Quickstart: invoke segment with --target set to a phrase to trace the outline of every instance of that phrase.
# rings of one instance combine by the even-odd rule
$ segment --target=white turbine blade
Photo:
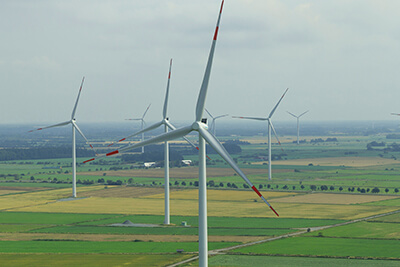
[[[206,98],[208,86],[211,70],[213,58],[219,27],[224,1],[222,1],[220,10],[218,18],[214,35],[212,43],[206,68],[198,98],[197,104],[196,107],[196,121],[201,121],[204,109]]]
[[[75,104],[74,108],[72,112],[71,119],[74,119],[77,107],[81,92],[85,77],[83,77],[79,91],[77,99],[75,103]]]
[[[229,154],[218,140],[218,139],[205,129],[203,127],[199,127],[198,131],[200,135],[204,138],[215,151],[229,164],[242,178],[259,196],[271,209],[277,216],[279,216],[278,214],[268,202],[246,176],[237,165],[234,161]]]
[[[124,119],[127,120],[139,121],[143,120],[140,118],[136,118],[132,119]]]
[[[223,115],[222,115],[215,117],[215,120],[223,117],[229,116],[229,114],[225,114]]]
[[[263,121],[268,120],[268,118],[252,117],[235,116],[233,116],[231,117],[234,118],[244,119],[255,120],[259,120]]]
[[[95,153],[97,156],[97,154],[94,148],[85,136],[78,126],[73,120],[72,123],[75,128],[81,136],[85,139],[86,143],[90,146]]]
[[[271,118],[275,111],[285,95],[288,90],[288,88],[287,88],[277,103],[269,115],[268,118]]]
[[[171,75],[172,59],[170,61],[169,72],[168,76],[167,87],[165,97],[163,111],[163,119],[166,119],[167,117],[167,111],[168,103],[169,93],[170,79]]]
[[[151,105],[151,103],[150,103],[143,115],[142,117],[142,121],[143,120],[145,116]]]
[[[297,117],[299,117],[299,118],[309,112],[309,110],[306,111]]]
[[[161,121],[139,131],[134,133],[133,134],[119,140],[108,145],[108,147],[109,147],[115,144],[123,141],[127,139],[135,136],[140,134],[154,129],[162,125],[163,123],[163,121]]]
[[[214,119],[214,118],[211,114],[206,108],[205,110],[212,119]]]
[[[152,138],[146,140],[129,146],[127,146],[118,150],[113,151],[103,156],[90,159],[83,162],[84,163],[86,163],[95,160],[99,158],[110,156],[126,151],[152,144],[168,141],[173,140],[179,138],[188,134],[193,130],[191,125],[172,131],[168,132]]]
[[[292,113],[288,111],[286,112],[288,113],[294,117],[297,118],[299,117],[297,116]]]
[[[279,145],[281,146],[281,144],[277,134],[271,120],[269,120],[270,125],[273,132],[277,140]],[[282,146],[281,149],[283,152]]]
[[[65,122],[60,123],[53,125],[44,127],[32,130],[28,131],[30,132],[33,132],[34,131],[46,129],[54,127],[62,126],[67,125],[71,123],[71,121],[67,121]]]

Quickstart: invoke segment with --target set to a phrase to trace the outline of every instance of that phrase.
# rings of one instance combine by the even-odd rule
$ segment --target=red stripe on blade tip
[[[274,209],[272,206],[269,206],[272,211],[279,217],[279,215]]]
[[[106,156],[110,156],[116,154],[120,153],[118,152],[120,151],[116,150],[112,152],[106,154]]]
[[[219,27],[217,25],[215,32],[213,40],[217,40],[218,31]]]
[[[87,160],[82,163],[85,163],[95,160],[95,158],[93,158],[88,160]]]
[[[252,188],[259,196],[259,197],[263,196],[261,194],[255,186],[253,184]]]

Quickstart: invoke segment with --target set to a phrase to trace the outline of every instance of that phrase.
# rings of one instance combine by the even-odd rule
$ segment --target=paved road
[[[295,233],[287,234],[258,241],[242,244],[230,247],[208,251],[208,255],[211,256],[221,254],[223,254],[228,251],[240,248],[254,245],[272,241],[289,237],[291,237],[307,233],[307,229],[300,231]],[[398,213],[400,213],[400,210],[395,211],[382,214],[367,217],[353,220],[347,222],[336,224],[318,227],[314,227],[310,228],[310,232],[317,231],[334,227],[350,224],[358,222],[372,219],[381,217]],[[198,255],[184,261],[179,262],[168,266],[170,267],[174,267],[182,265],[198,259]]]

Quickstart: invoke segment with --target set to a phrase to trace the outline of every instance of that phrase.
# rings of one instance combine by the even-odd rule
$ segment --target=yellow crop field
[[[140,187],[135,187],[117,186],[119,187],[109,188],[105,189],[82,192],[78,195],[81,197],[108,197],[129,198],[135,198],[139,197],[148,196],[159,195],[164,193],[164,188]],[[171,192],[178,190],[182,189],[175,189],[171,188]]]
[[[258,196],[253,190],[249,189],[248,191],[228,190],[207,190],[207,197],[209,201],[252,201],[257,200],[262,201]],[[172,199],[198,200],[198,190],[194,189],[184,190],[179,191],[171,192],[170,197]],[[262,193],[266,199],[281,197],[292,196],[297,195],[297,193],[281,192],[262,192]],[[161,194],[154,195],[148,196],[143,197],[145,198],[156,198],[163,199],[165,194]]]
[[[49,190],[37,192],[31,192],[23,194],[13,195],[8,195],[0,196],[0,205],[1,209],[6,210],[18,208],[27,207],[46,204],[47,203],[55,202],[60,199],[72,197],[72,191],[71,187],[66,189],[59,189]],[[102,186],[93,186],[91,187],[86,187],[78,188],[77,192],[78,198],[80,193],[88,191],[93,191],[105,188]]]
[[[48,203],[44,205],[31,205],[31,206],[9,209],[11,211],[50,212],[83,213],[134,214],[155,215],[163,215],[164,211],[164,203],[163,199],[146,198],[104,198],[90,197],[92,198],[81,199],[70,201]],[[282,218],[299,218],[352,219],[356,219],[386,212],[394,211],[398,207],[380,207],[378,209],[374,206],[350,205],[322,204],[287,203],[270,201]],[[273,213],[262,201],[254,202],[254,200],[238,201],[208,200],[208,216],[215,216],[240,217],[276,217]],[[198,216],[198,201],[193,199],[171,199],[171,215],[194,216]]]
[[[396,162],[392,159],[377,157],[331,157],[327,158],[317,158],[301,159],[285,160],[275,161],[275,164],[280,165],[293,165],[306,166],[311,163],[314,165],[325,166],[341,166],[362,167],[392,164]],[[256,162],[251,164],[259,164],[268,163],[265,161],[260,162]]]
[[[318,193],[313,194],[299,195],[277,199],[276,198],[275,202],[296,203],[304,203],[327,204],[358,204],[378,201],[398,198],[400,197],[392,196],[369,195],[353,194],[340,194]]]
[[[11,194],[24,192],[25,191],[17,190],[1,190],[0,188],[0,195],[2,195]]]

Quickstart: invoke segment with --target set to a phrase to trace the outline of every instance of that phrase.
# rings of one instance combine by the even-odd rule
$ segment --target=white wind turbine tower
[[[300,117],[304,115],[308,112],[310,111],[308,110],[298,116],[294,115],[294,114],[288,111],[287,112],[291,115],[297,119],[297,143],[299,146],[299,121]]]
[[[288,90],[288,88],[287,88],[275,106],[272,110],[267,118],[253,117],[231,116],[234,118],[246,119],[255,120],[268,121],[268,170],[269,168],[268,175],[268,179],[271,180],[272,178],[272,167],[271,163],[272,161],[271,157],[272,158],[271,135],[271,128],[280,146],[281,144],[278,137],[272,122],[271,118],[280,103]]]
[[[125,119],[128,120],[141,121],[141,129],[142,131],[145,125],[146,124],[144,119],[146,114],[149,109],[151,105],[150,103],[149,105],[145,111],[142,117],[141,118]],[[142,132],[142,136],[141,141],[144,141],[144,132]],[[142,153],[144,153],[144,147],[142,147]]]
[[[222,1],[212,44],[203,80],[199,94],[195,111],[196,118],[192,124],[149,139],[139,143],[125,147],[119,150],[116,150],[105,155],[106,156],[110,156],[139,147],[156,143],[163,142],[179,138],[188,134],[193,131],[197,131],[199,135],[199,266],[208,266],[207,214],[206,181],[206,164],[205,141],[234,169],[257,194],[270,208],[278,217],[279,215],[240,169],[221,144],[209,130],[202,117],[203,114],[212,64],[221,15],[224,1]],[[93,158],[85,161],[84,163],[95,160],[97,158]]]
[[[211,128],[214,136],[216,136],[216,125],[215,121],[220,118],[222,118],[228,116],[229,114],[220,115],[215,117],[213,117],[213,115],[206,109],[204,110],[208,113],[212,120],[211,124]]]
[[[76,190],[76,143],[75,128],[79,133],[85,140],[87,144],[89,144],[92,149],[94,149],[76,123],[75,115],[77,107],[85,77],[83,77],[81,84],[76,102],[72,112],[71,119],[68,121],[53,125],[36,129],[37,130],[41,130],[54,127],[63,126],[70,124],[72,125],[72,159],[73,187],[73,197],[75,198],[77,197]],[[36,130],[32,130],[28,132],[32,132]]]
[[[165,132],[168,132],[168,128],[174,130],[177,128],[169,122],[169,118],[167,117],[167,113],[169,94],[169,90],[171,74],[172,60],[171,58],[170,62],[167,86],[164,102],[163,113],[163,118],[161,121],[154,124],[140,131],[136,132],[129,136],[121,139],[116,142],[109,145],[110,146],[114,144],[125,140],[129,138],[157,128],[162,125],[164,125]],[[165,207],[164,211],[165,216],[164,220],[164,224],[170,224],[170,212],[169,189],[169,146],[168,141],[165,141],[164,152],[164,179],[165,199],[164,204],[165,202]],[[191,145],[198,150],[199,148],[184,136],[182,137]]]

